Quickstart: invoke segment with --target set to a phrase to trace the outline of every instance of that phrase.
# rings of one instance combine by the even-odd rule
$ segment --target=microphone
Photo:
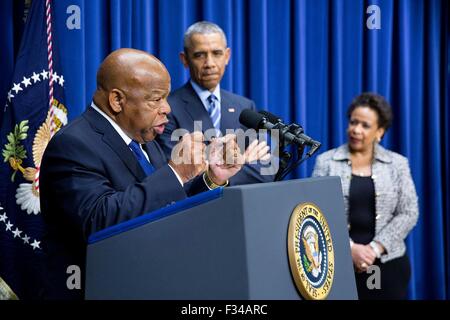
[[[314,140],[305,134],[303,132],[303,128],[295,123],[288,126],[281,121],[283,120],[270,112],[264,111],[256,112],[250,109],[244,109],[241,113],[239,119],[240,123],[250,128],[257,129],[276,129],[280,130],[280,135],[284,138],[287,143],[293,143],[302,146],[307,145],[312,147],[308,154],[311,155],[320,147],[321,143]]]
[[[267,130],[276,129],[280,129],[280,135],[284,137],[285,140],[289,143],[298,143],[301,141],[297,141],[295,136],[291,133],[286,130],[286,128],[279,127],[278,124],[271,123],[265,116],[250,109],[244,109],[241,113],[239,117],[239,122],[249,128],[252,128],[256,130],[261,129],[269,129]]]
[[[283,123],[282,119],[275,115],[267,111],[259,111],[259,113],[263,115],[270,122],[284,126],[288,127],[289,131],[297,137],[302,141],[304,141],[303,143],[309,146],[314,146],[312,145],[319,143],[305,134],[303,128],[299,125],[294,123],[288,126]]]
[[[274,123],[274,124],[278,123],[282,123],[283,121],[282,119],[271,113],[267,111],[261,110],[263,111],[258,111],[258,113],[262,114],[268,121]]]

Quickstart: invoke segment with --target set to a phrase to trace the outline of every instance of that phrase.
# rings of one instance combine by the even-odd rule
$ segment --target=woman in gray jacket
[[[406,299],[410,275],[410,263],[406,253],[405,239],[418,220],[418,201],[407,158],[386,149],[378,144],[392,121],[392,113],[388,102],[381,96],[371,93],[363,93],[352,101],[347,113],[349,120],[347,131],[348,143],[317,156],[313,176],[340,176],[343,190],[345,208],[347,213],[351,252],[354,265],[359,299]],[[381,288],[369,290],[366,279],[373,274],[365,272],[372,265],[380,266]]]

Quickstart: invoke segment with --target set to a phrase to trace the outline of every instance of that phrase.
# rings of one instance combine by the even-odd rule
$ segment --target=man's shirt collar
[[[102,110],[96,106],[94,102],[92,102],[91,105],[91,107],[103,116],[113,127],[122,138],[126,144],[127,146],[131,143],[132,139],[122,130],[118,124],[105,113]]]
[[[220,90],[220,84],[217,85],[213,92],[211,92],[208,90],[200,86],[191,79],[190,82],[194,90],[195,91],[202,102],[206,110],[210,109],[209,108],[209,103],[207,99],[213,93],[218,100],[220,106],[221,101]]]

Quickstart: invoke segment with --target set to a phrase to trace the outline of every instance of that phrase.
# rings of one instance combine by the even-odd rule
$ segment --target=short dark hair
[[[193,24],[187,29],[184,35],[183,41],[184,43],[184,51],[187,55],[188,51],[188,50],[191,46],[191,39],[194,34],[211,34],[216,33],[221,35],[224,41],[225,45],[226,48],[227,46],[227,40],[225,34],[221,28],[216,24],[208,21],[201,21]]]
[[[384,97],[375,93],[365,92],[354,98],[349,106],[347,112],[347,116],[349,120],[352,113],[357,107],[368,107],[377,113],[378,117],[378,127],[383,128],[386,132],[392,123],[393,116],[391,107]]]

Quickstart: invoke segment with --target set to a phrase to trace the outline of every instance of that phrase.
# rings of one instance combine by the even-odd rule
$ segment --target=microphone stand
[[[279,181],[283,179],[284,177],[284,173],[287,168],[292,157],[291,153],[285,150],[286,146],[286,143],[283,134],[279,134],[279,148],[280,152],[279,161],[279,168],[275,177],[274,181]],[[283,128],[280,129],[280,128],[276,126],[275,125],[274,129],[279,129],[280,133]]]
[[[280,162],[279,168],[274,180],[275,181],[279,181],[283,179],[284,177],[284,173],[289,164],[290,160],[292,156],[290,153],[282,149],[279,160]]]
[[[298,145],[296,150],[297,152],[296,159],[299,159],[294,163],[288,167],[289,161],[292,157],[290,153],[289,153],[284,150],[281,153],[283,154],[286,153],[289,155],[289,158],[284,158],[280,157],[280,167],[275,178],[275,181],[280,181],[284,179],[288,174],[298,167],[298,166],[309,158],[320,148],[321,144],[320,142],[315,141],[304,158],[303,155],[305,147],[305,143]],[[292,124],[284,131],[288,131],[296,135],[303,133],[303,128],[296,124]],[[284,140],[282,145],[280,143],[280,148],[283,147],[283,150],[285,146]],[[284,137],[284,133],[280,136]]]
[[[304,132],[302,127],[294,123],[287,126],[282,123],[281,120],[267,112],[265,113],[260,113],[264,116],[259,115],[262,119],[253,119],[249,122],[258,121],[257,127],[262,128],[266,128],[266,123],[268,122],[270,130],[275,129],[279,131],[279,146],[278,148],[280,152],[279,159],[279,167],[274,179],[274,181],[282,181],[286,176],[317,151],[321,145],[321,143],[310,138],[306,139],[304,134],[302,139],[296,137],[301,137]],[[297,146],[295,159],[298,159],[293,164],[289,166],[289,163],[294,161],[292,155],[286,148],[289,144],[294,144]],[[306,145],[310,145],[310,149],[304,158],[303,156],[304,150]],[[285,135],[289,133],[290,140],[286,143]],[[255,118],[250,111],[249,118]],[[268,121],[268,116],[273,121]],[[249,127],[254,127],[251,123]],[[297,138],[292,139],[292,135]]]

